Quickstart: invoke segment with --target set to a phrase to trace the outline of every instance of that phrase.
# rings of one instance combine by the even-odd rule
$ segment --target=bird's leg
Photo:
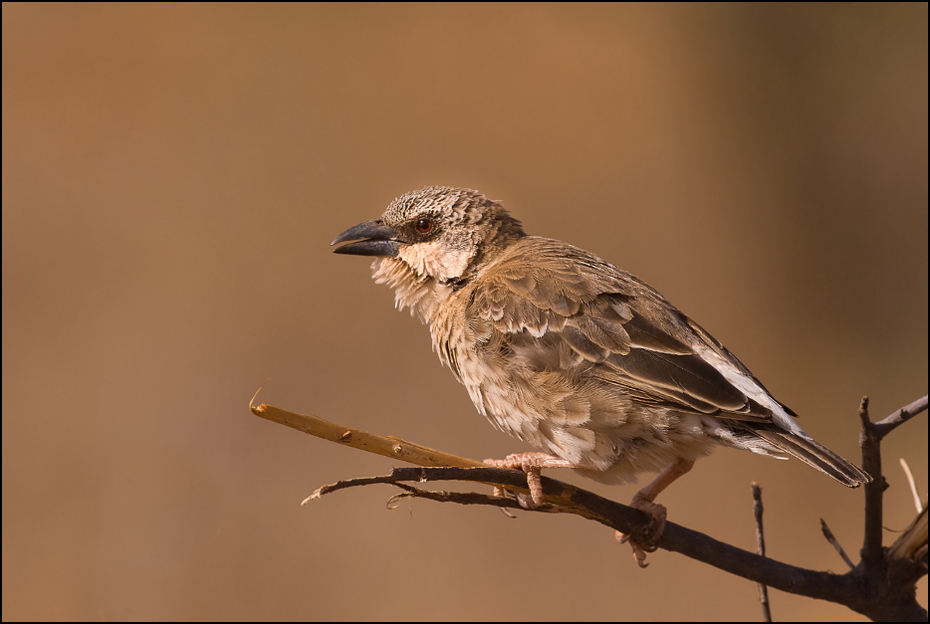
[[[509,455],[503,460],[485,459],[484,463],[490,466],[503,468],[523,470],[526,474],[528,488],[530,492],[530,498],[528,502],[530,508],[535,508],[541,505],[543,501],[543,492],[540,475],[542,468],[576,468],[575,464],[561,458],[541,452],[529,452]],[[495,495],[503,495],[499,488],[495,488]]]
[[[667,509],[662,505],[654,502],[656,496],[677,479],[691,470],[694,464],[694,460],[686,460],[680,457],[674,464],[660,474],[648,485],[635,494],[630,504],[633,508],[652,514],[653,520],[648,525],[629,535],[617,531],[617,539],[622,543],[629,542],[633,551],[634,558],[640,567],[646,567],[645,559],[647,552],[654,552],[658,547],[658,540],[665,528]]]

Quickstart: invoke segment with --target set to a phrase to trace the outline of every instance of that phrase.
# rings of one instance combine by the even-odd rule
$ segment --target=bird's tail
[[[846,486],[853,488],[871,481],[870,475],[812,439],[788,432],[773,425],[760,427],[755,424],[751,432],[779,449],[831,477]]]

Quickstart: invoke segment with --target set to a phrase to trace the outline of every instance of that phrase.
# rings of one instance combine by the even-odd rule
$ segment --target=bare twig
[[[901,408],[885,418],[872,424],[873,434],[880,439],[908,420],[928,409],[928,394]]]
[[[918,514],[922,511],[924,506],[921,501],[920,497],[917,490],[916,482],[907,462],[904,458],[899,458],[899,462],[903,470],[908,481],[910,491]]]
[[[838,553],[850,569],[854,569],[855,565],[848,556],[845,551],[839,543],[823,518],[820,519],[822,532],[825,537]]]
[[[350,447],[422,466],[486,467],[483,462],[461,457],[389,436],[380,436],[356,429],[340,425],[312,416],[294,413],[272,406],[263,404],[256,406],[250,406],[251,411],[256,415],[271,421],[296,429],[305,433]]]
[[[763,508],[761,494],[761,487],[754,481],[751,485],[754,504],[754,517],[756,526],[757,554],[765,558],[765,544],[762,518],[763,514]],[[772,622],[767,586],[761,583],[757,583],[759,598],[763,613],[763,621],[768,622]]]

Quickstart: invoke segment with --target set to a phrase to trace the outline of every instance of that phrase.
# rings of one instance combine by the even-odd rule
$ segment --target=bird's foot
[[[634,559],[639,567],[644,568],[649,565],[645,562],[646,554],[658,550],[658,541],[664,530],[666,522],[667,509],[662,505],[648,500],[638,494],[633,497],[630,506],[650,514],[653,518],[648,524],[635,530],[630,535],[617,531],[616,538],[621,543],[630,543],[633,553]]]
[[[524,507],[534,509],[540,506],[543,502],[544,495],[541,480],[541,468],[571,468],[576,466],[570,462],[555,456],[539,452],[526,452],[528,453],[512,454],[501,460],[491,459],[485,459],[484,463],[490,466],[511,469],[520,469],[526,474],[527,484],[530,494],[528,498],[524,495],[518,495],[518,499]],[[495,495],[500,496],[503,492],[501,488],[495,487]]]

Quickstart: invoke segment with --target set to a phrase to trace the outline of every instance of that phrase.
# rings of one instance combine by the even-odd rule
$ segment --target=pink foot
[[[570,462],[555,456],[537,452],[527,452],[529,453],[512,454],[501,460],[487,459],[483,462],[490,466],[503,468],[523,470],[526,474],[528,488],[531,496],[527,502],[530,509],[541,506],[544,498],[540,475],[542,468],[572,468],[577,467]],[[499,494],[499,488],[495,488],[495,494]]]

